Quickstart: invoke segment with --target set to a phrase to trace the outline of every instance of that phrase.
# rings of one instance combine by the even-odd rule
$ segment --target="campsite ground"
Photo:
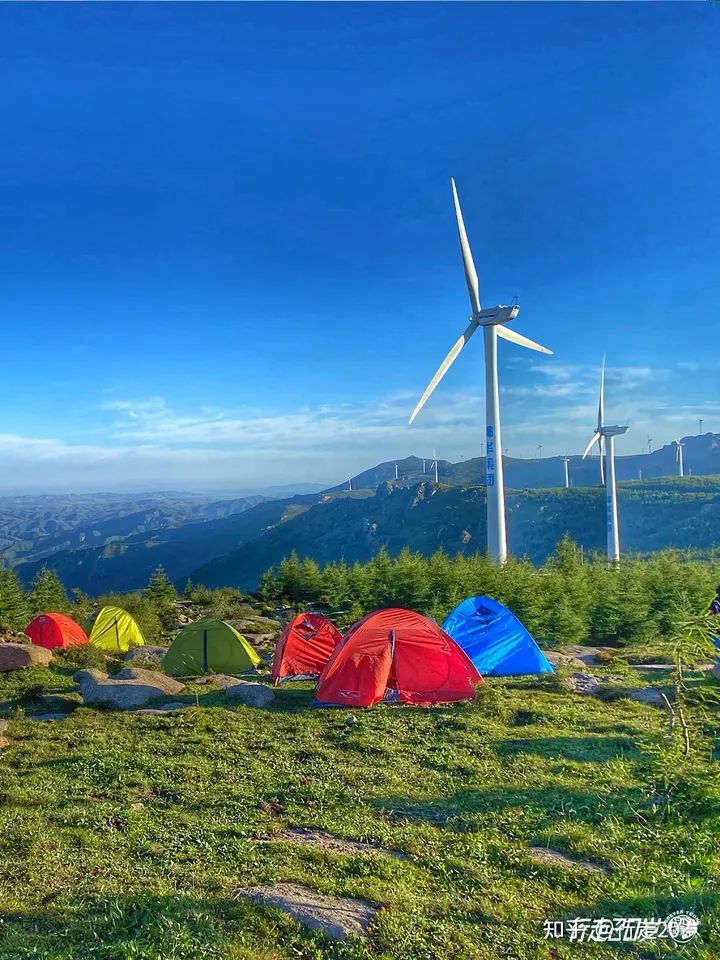
[[[220,695],[199,686],[188,710],[163,716],[134,716],[80,707],[67,719],[39,723],[27,718],[39,709],[38,693],[70,689],[75,666],[59,657],[54,667],[9,673],[0,680],[0,716],[11,717],[0,762],[0,959],[121,960],[365,960],[488,960],[492,958],[717,957],[720,950],[720,923],[716,917],[720,799],[715,762],[704,744],[680,779],[661,750],[668,718],[662,711],[628,699],[606,700],[564,692],[556,679],[490,681],[476,703],[429,710],[386,706],[356,713],[312,709],[310,684],[283,687],[268,710],[229,705]],[[383,905],[364,939],[335,944],[301,928],[286,916],[234,896],[236,888],[287,880]],[[701,916],[701,933],[690,946],[677,947],[671,942],[599,946],[544,939],[543,921],[581,916],[664,917],[682,907]],[[407,860],[369,854],[348,856],[274,840],[288,826],[313,827],[406,853]],[[606,869],[594,871],[532,860],[527,850],[534,845],[554,849]],[[632,682],[627,667],[617,689]]]

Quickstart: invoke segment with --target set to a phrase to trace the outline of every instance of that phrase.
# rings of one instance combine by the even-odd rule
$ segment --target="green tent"
[[[207,617],[188,625],[180,632],[171,645],[163,660],[163,669],[168,673],[180,676],[194,675],[208,672],[221,673],[242,673],[260,664],[260,659],[245,639],[230,625],[216,618]]]

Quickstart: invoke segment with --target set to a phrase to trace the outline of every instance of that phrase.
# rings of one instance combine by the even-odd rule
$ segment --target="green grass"
[[[490,960],[495,958],[696,957],[709,960],[720,955],[720,924],[716,918],[720,823],[717,763],[703,746],[682,783],[662,784],[656,756],[667,721],[662,712],[625,699],[603,700],[561,693],[554,679],[490,681],[474,704],[428,710],[387,706],[354,713],[359,722],[349,725],[347,711],[310,710],[312,692],[308,684],[280,688],[274,706],[263,711],[233,705],[200,687],[188,711],[163,717],[137,717],[79,707],[67,720],[37,724],[25,716],[39,710],[37,692],[71,689],[75,665],[60,661],[51,668],[20,672],[0,678],[0,715],[10,716],[9,747],[0,758],[0,959],[86,960],[366,960]],[[365,941],[334,944],[302,929],[282,914],[234,897],[236,887],[282,881],[303,882],[321,891],[368,899],[383,906]],[[543,940],[543,920],[580,916],[664,916],[680,907],[692,908],[702,919],[701,935],[693,945],[678,949],[667,944],[602,946]],[[342,856],[268,840],[290,825],[311,826],[403,851],[409,859]],[[575,857],[608,864],[614,872],[608,877],[535,863],[525,853],[529,845],[549,845]]]

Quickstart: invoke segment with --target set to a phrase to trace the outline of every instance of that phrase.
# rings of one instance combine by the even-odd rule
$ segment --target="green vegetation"
[[[315,561],[292,554],[262,576],[260,594],[267,603],[322,604],[344,611],[340,619],[347,623],[375,608],[398,605],[418,610],[440,621],[466,596],[484,593],[505,603],[544,646],[590,643],[615,646],[638,645],[672,637],[676,616],[676,604],[682,599],[694,613],[704,613],[720,579],[720,562],[690,558],[673,551],[663,551],[646,558],[627,558],[616,568],[610,568],[601,556],[585,557],[566,536],[546,563],[538,566],[526,560],[512,559],[501,569],[492,566],[484,555],[448,557],[442,550],[427,558],[405,549],[394,559],[383,549],[366,564],[329,563],[321,569]]]
[[[39,691],[70,689],[78,651],[51,666],[0,678],[0,696],[13,713],[0,774],[0,951],[1,960],[198,960],[387,960],[585,958],[600,956],[597,946],[543,940],[543,920],[584,916],[666,916],[677,908],[691,909],[702,918],[700,941],[675,954],[667,942],[603,947],[603,958],[717,957],[720,945],[717,905],[717,835],[720,801],[715,760],[700,746],[687,758],[683,782],[669,792],[656,758],[664,752],[666,714],[626,699],[604,700],[561,693],[556,680],[493,681],[474,704],[430,710],[384,707],[360,713],[352,726],[346,712],[312,710],[309,685],[280,688],[274,706],[262,711],[230,706],[218,694],[199,692],[186,712],[162,717],[137,717],[79,707],[67,720],[39,724],[30,720]],[[364,942],[332,944],[282,916],[235,897],[236,888],[280,881],[300,882],[325,892],[364,898],[384,906]],[[283,828],[307,825],[404,852],[409,859],[337,855],[277,841]],[[532,861],[527,852],[532,844],[611,867],[610,875]]]

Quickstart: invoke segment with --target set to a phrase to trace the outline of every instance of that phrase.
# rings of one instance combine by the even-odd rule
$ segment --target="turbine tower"
[[[683,452],[684,442],[679,438],[674,441],[676,445],[676,460],[678,464],[678,474],[680,478],[684,477]]]
[[[395,474],[394,479],[397,481],[399,478],[398,464],[396,462],[395,467]]]
[[[352,492],[352,478],[350,477],[348,477],[348,488],[349,492]]]
[[[652,438],[648,436],[648,441],[647,439],[648,447],[648,453],[651,454],[652,452],[652,442],[653,442]]]
[[[702,435],[703,429],[703,424],[704,420],[703,418],[699,418],[699,431],[700,435]]]
[[[438,463],[435,448],[433,448],[433,459],[431,465],[431,470],[434,470],[435,480],[436,485],[439,483],[438,470]]]
[[[566,455],[563,459],[564,467],[564,472],[565,488],[569,488],[570,486],[569,465],[570,461],[570,457]]]
[[[540,442],[537,446],[538,454],[538,459],[542,459],[542,446],[543,446]]]
[[[589,443],[583,455],[584,460],[599,439],[604,440],[607,525],[607,557],[610,562],[618,562],[620,555],[618,517],[617,494],[614,445],[615,437],[626,433],[629,426],[607,425],[601,423]],[[603,362],[603,375],[601,379],[601,391],[599,409],[604,412],[604,359]]]
[[[489,556],[494,564],[503,564],[507,557],[507,545],[499,397],[497,362],[497,336],[523,346],[549,355],[552,351],[506,327],[505,324],[515,319],[519,312],[518,304],[481,309],[478,278],[465,228],[454,179],[451,180],[457,226],[471,308],[468,326],[455,343],[433,377],[410,417],[412,423],[464,346],[479,327],[483,327],[484,339],[486,393],[486,480],[487,502],[487,543]]]

